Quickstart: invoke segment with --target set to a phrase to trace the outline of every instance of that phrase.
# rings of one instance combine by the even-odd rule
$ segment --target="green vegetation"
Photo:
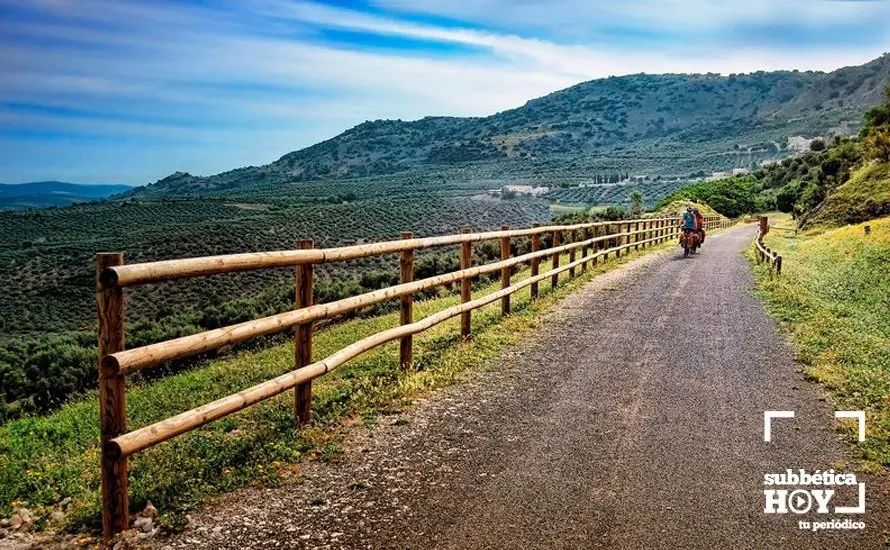
[[[657,208],[673,200],[683,198],[706,203],[722,213],[733,217],[741,214],[774,209],[793,214],[802,228],[824,225],[836,226],[863,221],[890,213],[890,166],[886,159],[890,157],[890,86],[885,91],[885,103],[869,110],[865,116],[865,125],[857,138],[836,138],[830,147],[820,140],[813,140],[808,153],[767,166],[751,175],[699,183],[682,188],[663,198]]]
[[[299,432],[293,429],[291,392],[140,453],[131,459],[131,505],[138,510],[150,499],[159,508],[167,524],[181,522],[184,512],[201,504],[205,496],[256,481],[275,481],[296,472],[301,459],[336,459],[345,430],[357,421],[373,425],[378,415],[397,413],[425,391],[457,381],[488,364],[502,348],[519,342],[525,331],[538,323],[536,314],[596,274],[619,264],[605,261],[553,292],[543,284],[542,299],[531,305],[527,291],[513,295],[513,314],[502,321],[497,303],[473,313],[473,337],[469,343],[460,343],[457,318],[415,337],[417,372],[402,372],[397,365],[397,342],[372,351],[314,383],[313,422]],[[26,416],[0,425],[0,515],[8,516],[16,502],[22,502],[44,522],[56,504],[70,496],[73,500],[65,527],[95,529],[99,526],[98,412],[94,391],[46,416]],[[137,428],[284,373],[293,367],[293,346],[288,343],[254,352],[240,353],[156,380],[136,379],[128,388],[127,400],[130,428]],[[317,360],[361,338],[398,324],[398,313],[353,320],[319,331],[314,342],[314,356]],[[418,319],[459,302],[458,296],[450,294],[415,304]],[[474,291],[474,297],[495,291],[499,283]],[[622,255],[622,263],[641,253]],[[528,276],[525,270],[516,275],[516,281]]]
[[[643,193],[638,190],[631,193],[630,197],[631,205],[631,213],[634,217],[638,217],[642,215],[644,207],[644,197]]]
[[[762,211],[765,203],[761,197],[757,178],[753,176],[740,176],[734,178],[696,183],[685,187],[674,192],[660,200],[656,207],[658,211],[674,201],[687,200],[706,204],[718,212],[728,217],[734,218],[744,214]]]
[[[546,198],[563,203],[583,204],[589,206],[601,206],[610,205],[633,208],[634,196],[641,195],[640,209],[654,205],[654,201],[678,189],[687,183],[687,179],[677,179],[634,182],[602,183],[595,183],[585,179],[578,183],[567,184],[553,189],[546,194]]]
[[[0,418],[58,407],[70,395],[95,386],[95,308],[93,255],[98,251],[123,251],[129,263],[162,259],[290,248],[298,237],[314,237],[316,247],[333,247],[397,238],[401,231],[410,230],[421,236],[456,233],[463,224],[482,230],[496,229],[505,223],[518,227],[550,219],[547,201],[518,198],[508,201],[478,200],[473,198],[487,183],[448,184],[432,177],[425,180],[331,182],[260,188],[201,198],[83,204],[66,208],[0,213],[0,233],[8,237],[0,246],[0,388]],[[132,289],[127,296],[127,344],[132,347],[273,314],[293,307],[293,271],[282,269],[194,279]],[[321,303],[390,285],[397,275],[397,259],[390,256],[318,267],[314,297]],[[454,251],[431,251],[418,254],[416,273],[421,278],[452,270],[458,264]],[[495,248],[479,247],[480,260],[500,256]]]
[[[703,216],[719,216],[721,214],[706,204],[685,200],[675,200],[663,206],[657,211],[657,215],[664,216],[681,216],[689,206],[699,209]]]
[[[765,301],[771,314],[779,320],[799,350],[798,356],[806,374],[823,384],[830,391],[837,410],[865,410],[867,417],[867,437],[865,443],[857,446],[868,468],[890,468],[890,319],[890,218],[871,221],[871,234],[866,236],[862,224],[822,232],[818,230],[796,235],[783,231],[772,230],[766,237],[766,245],[783,255],[783,274],[780,279],[770,278],[765,268],[758,268],[760,294]],[[854,439],[856,429],[851,426],[847,433]]]
[[[890,215],[890,163],[882,162],[874,162],[856,171],[849,180],[833,191],[808,219],[809,226],[825,225],[832,226],[852,224],[883,216]]]

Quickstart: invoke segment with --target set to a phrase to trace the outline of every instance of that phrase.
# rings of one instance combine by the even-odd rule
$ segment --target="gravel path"
[[[754,228],[747,227],[710,238],[698,255],[683,261],[679,250],[647,256],[595,280],[561,303],[530,343],[504,357],[503,367],[419,402],[409,415],[385,418],[379,427],[351,438],[344,462],[308,464],[299,479],[274,488],[249,488],[221,499],[193,517],[185,533],[153,543],[160,547],[265,548],[665,548],[739,549],[744,548],[882,548],[888,520],[886,479],[867,479],[867,515],[845,516],[866,522],[866,530],[811,532],[798,529],[798,520],[822,521],[833,516],[764,515],[763,474],[795,469],[844,468],[849,446],[836,435],[831,409],[814,386],[796,372],[793,354],[749,289],[753,282],[740,251],[754,238]],[[772,444],[763,442],[763,410],[796,410],[796,418],[775,421]],[[854,505],[855,492],[846,487],[838,492],[839,505]]]

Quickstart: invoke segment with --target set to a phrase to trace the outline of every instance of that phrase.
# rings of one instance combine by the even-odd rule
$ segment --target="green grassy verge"
[[[837,226],[855,223],[890,214],[890,163],[871,163],[857,170],[848,181],[833,191],[817,209],[807,225]]]
[[[863,224],[826,231],[818,229],[796,235],[792,232],[772,230],[765,239],[767,246],[783,255],[783,277],[771,280],[766,267],[755,267],[759,280],[759,292],[771,314],[780,322],[798,348],[804,372],[828,388],[837,410],[865,410],[867,417],[866,443],[857,446],[865,469],[879,470],[890,467],[890,218],[871,221],[872,233],[866,237]],[[851,440],[855,440],[855,426],[851,423],[846,429]],[[780,218],[779,226],[792,227],[788,218]]]
[[[524,333],[538,324],[538,313],[594,276],[647,251],[622,255],[621,262],[608,261],[550,292],[550,284],[541,284],[542,298],[531,304],[528,291],[521,291],[512,297],[513,314],[502,321],[498,302],[473,313],[473,337],[469,343],[459,342],[457,317],[415,337],[416,372],[403,372],[397,366],[398,344],[394,342],[360,357],[314,382],[313,423],[298,432],[293,426],[293,395],[291,391],[136,455],[130,459],[130,509],[141,509],[149,499],[158,507],[166,524],[177,524],[187,511],[200,505],[207,496],[254,482],[273,482],[296,469],[301,460],[336,458],[343,435],[357,422],[373,424],[378,415],[397,412],[409,406],[412,399],[435,388],[451,384],[490,364],[504,347],[516,344]],[[22,418],[0,426],[0,513],[7,517],[17,505],[26,505],[39,519],[40,527],[60,500],[72,498],[64,528],[71,530],[96,529],[100,526],[98,404],[95,392],[47,416]],[[251,352],[243,352],[155,381],[129,384],[127,398],[130,429],[141,427],[285,373],[293,366],[293,345],[286,344]],[[357,340],[398,324],[398,313],[348,321],[317,333],[314,343],[314,359],[323,358]],[[459,302],[459,296],[449,295],[414,305],[417,319]],[[499,283],[473,292],[476,297],[495,291]],[[524,271],[514,276],[516,280],[529,276]]]

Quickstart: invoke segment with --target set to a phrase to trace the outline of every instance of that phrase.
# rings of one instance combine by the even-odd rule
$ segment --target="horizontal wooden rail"
[[[496,272],[519,264],[616,238],[645,233],[646,229],[607,235],[526,254],[509,259],[397,285],[324,304],[319,304],[258,319],[107,355],[102,360],[102,368],[107,376],[127,374],[172,360],[194,356],[257,337],[276,333],[309,322],[337,317],[347,313],[417,292]]]
[[[760,227],[755,242],[755,253],[758,263],[767,262],[770,268],[770,275],[774,272],[777,277],[781,275],[782,269],[782,256],[772,251],[763,243],[764,233],[764,227],[768,228],[768,222],[765,217],[760,217]]]
[[[120,436],[109,442],[111,452],[116,456],[125,457],[265,400],[331,371],[360,355],[384,344],[407,335],[414,335],[465,312],[485,306],[526,287],[579,266],[595,258],[632,246],[625,244],[608,249],[604,249],[559,267],[521,281],[483,297],[451,307],[413,323],[389,329],[360,340],[324,359],[232,395]],[[658,239],[653,238],[639,241],[642,246]],[[553,248],[546,251],[552,253]]]
[[[542,226],[515,230],[460,234],[425,238],[415,238],[325,249],[291,250],[236,254],[168,260],[108,267],[100,275],[104,287],[125,287],[192,277],[279,267],[289,267],[305,264],[317,264],[339,262],[422,249],[499,239],[507,237],[519,237],[607,225],[612,222],[590,222],[573,225]],[[664,221],[676,221],[678,218],[655,218]],[[622,220],[623,224],[642,220]]]
[[[665,217],[563,225],[537,226],[526,229],[474,233],[467,227],[458,235],[417,239],[405,232],[400,240],[328,249],[313,249],[311,240],[298,240],[295,250],[198,258],[125,265],[122,253],[98,254],[96,288],[100,330],[99,370],[101,409],[103,504],[103,530],[106,539],[128,526],[127,456],[291,389],[295,389],[295,421],[298,426],[311,419],[312,381],[363,353],[391,341],[400,340],[400,367],[413,368],[412,336],[446,320],[461,316],[461,337],[470,338],[470,311],[500,300],[502,315],[510,314],[509,295],[531,286],[531,298],[537,299],[539,282],[550,279],[555,287],[562,272],[573,278],[579,265],[584,270],[587,265],[631,249],[658,244],[678,236],[680,218]],[[295,266],[295,309],[284,313],[128,350],[124,349],[124,300],[123,287],[195,276],[286,266]],[[295,327],[295,369],[279,377],[148,426],[127,433],[125,375],[176,359],[192,356]],[[313,264],[351,260],[384,254],[399,254],[400,284],[325,304],[312,304]],[[357,341],[323,360],[311,364],[312,323],[393,299],[400,299],[400,325]],[[413,281],[414,252],[419,249],[459,244],[461,248],[461,270]],[[418,321],[413,320],[413,294],[423,290],[459,282],[461,286],[461,303]],[[472,266],[472,243],[500,240],[502,260],[478,266]],[[483,298],[471,299],[471,279],[500,271],[503,288]],[[510,238],[530,236],[532,252],[511,258]],[[532,277],[511,284],[511,269],[526,262],[532,264]],[[705,218],[706,228],[723,226],[725,219]],[[542,250],[540,236],[551,235],[552,247]],[[541,274],[540,264],[551,257],[554,268]],[[558,258],[568,252],[568,264],[560,266]]]

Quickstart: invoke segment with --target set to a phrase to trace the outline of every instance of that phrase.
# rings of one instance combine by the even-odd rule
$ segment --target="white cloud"
[[[468,3],[429,1],[422,5],[380,0],[386,6],[451,16],[469,22],[463,26],[426,24],[392,15],[375,15],[303,1],[262,0],[205,7],[176,7],[135,0],[85,2],[42,0],[44,18],[27,22],[0,21],[0,102],[37,104],[46,110],[0,110],[2,129],[23,129],[90,138],[79,144],[74,136],[64,146],[81,151],[82,155],[56,155],[55,168],[67,174],[82,158],[103,162],[93,139],[123,139],[137,147],[141,135],[152,151],[151,165],[134,168],[134,178],[161,177],[175,168],[201,173],[220,171],[242,164],[267,162],[289,151],[331,136],[366,119],[387,118],[413,119],[428,115],[484,115],[521,105],[527,100],[588,79],[639,72],[746,72],[761,69],[796,68],[829,69],[867,61],[880,53],[882,44],[840,48],[831,45],[791,49],[728,46],[717,41],[706,49],[681,42],[654,49],[626,43],[604,43],[578,38],[562,44],[521,31],[532,23],[558,31],[559,25],[638,24],[690,25],[713,29],[740,21],[775,21],[790,17],[790,2],[760,0],[732,6],[710,2],[638,0],[616,5],[559,0],[546,4],[509,4],[492,0]],[[410,50],[380,49],[320,40],[318,30],[343,29],[379,36],[396,36],[438,44],[469,46],[471,50],[432,55]],[[46,154],[32,135],[11,149],[9,136],[0,148],[0,182],[56,176],[39,172],[47,165],[28,167],[28,149],[36,159]],[[842,5],[834,16],[841,21],[873,17],[887,6]],[[804,22],[820,23],[832,15],[827,2],[812,2],[795,14]],[[493,20],[520,30],[504,32],[479,29]],[[147,163],[149,156],[134,150],[133,157]],[[196,160],[193,167],[182,161],[187,152]],[[177,163],[164,163],[164,150]]]
[[[608,25],[617,25],[658,30],[679,30],[686,32],[710,31],[736,25],[773,23],[788,24],[792,26],[875,21],[890,15],[890,7],[885,1],[801,0],[748,0],[741,2],[718,0],[625,0],[618,2],[575,0],[551,0],[547,2],[517,2],[510,0],[479,0],[472,2],[458,2],[450,0],[373,0],[374,5],[406,13],[433,14],[486,25],[542,29],[548,29],[556,33],[568,31],[573,35]]]

